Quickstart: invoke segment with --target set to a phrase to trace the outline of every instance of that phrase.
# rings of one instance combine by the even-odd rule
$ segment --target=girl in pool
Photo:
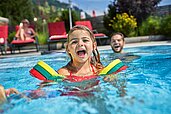
[[[103,66],[100,61],[100,57],[99,53],[97,49],[97,44],[93,34],[91,30],[89,30],[86,26],[78,25],[76,26],[75,26],[69,31],[67,39],[66,50],[67,53],[71,59],[69,63],[65,66],[59,69],[57,72],[62,75],[66,76],[66,80],[73,81],[73,82],[76,81],[88,80],[96,77],[103,68]]]

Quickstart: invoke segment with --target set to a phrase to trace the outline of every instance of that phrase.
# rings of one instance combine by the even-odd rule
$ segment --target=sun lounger
[[[96,39],[99,43],[101,46],[102,44],[102,40],[107,40],[108,39],[108,35],[107,37],[104,33],[98,33],[98,31],[94,30],[93,29],[92,25],[90,21],[86,20],[87,21],[77,21],[76,20],[75,25],[82,25],[86,26],[91,30],[92,30]]]
[[[2,55],[4,50],[5,52],[6,54],[6,47],[5,46],[7,45],[8,31],[8,25],[1,25],[0,28],[0,50]]]
[[[65,23],[62,21],[60,22],[58,22],[48,23],[48,29],[49,33],[48,44],[48,48],[49,52],[51,48],[50,45],[51,43],[58,42],[62,42],[64,44],[66,42],[67,36],[65,27]]]
[[[18,40],[18,39],[14,37],[13,41],[11,43],[11,50],[12,54],[14,51],[15,53],[16,47],[19,51],[20,52],[21,47],[29,45],[35,45],[36,51],[38,52],[39,51],[38,42],[38,37],[36,36],[31,39],[25,40]],[[16,28],[16,32],[19,28],[19,27],[17,24]],[[33,27],[32,25],[31,27]]]

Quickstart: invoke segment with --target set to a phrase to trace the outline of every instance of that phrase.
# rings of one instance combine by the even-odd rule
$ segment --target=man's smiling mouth
[[[115,45],[114,48],[119,48],[120,46],[119,45]]]

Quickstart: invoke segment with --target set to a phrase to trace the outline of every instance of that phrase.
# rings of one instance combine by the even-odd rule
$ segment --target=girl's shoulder
[[[58,74],[63,75],[65,76],[70,74],[66,66],[63,67],[57,70]]]

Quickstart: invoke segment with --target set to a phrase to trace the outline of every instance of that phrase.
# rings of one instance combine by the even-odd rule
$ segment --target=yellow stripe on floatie
[[[122,61],[119,59],[117,59],[115,60],[108,65],[101,71],[99,75],[105,75],[115,66]]]
[[[41,61],[40,60],[37,64],[39,65],[43,68],[53,76],[62,76],[63,78],[63,76],[59,74],[52,68],[47,64],[45,62]]]

